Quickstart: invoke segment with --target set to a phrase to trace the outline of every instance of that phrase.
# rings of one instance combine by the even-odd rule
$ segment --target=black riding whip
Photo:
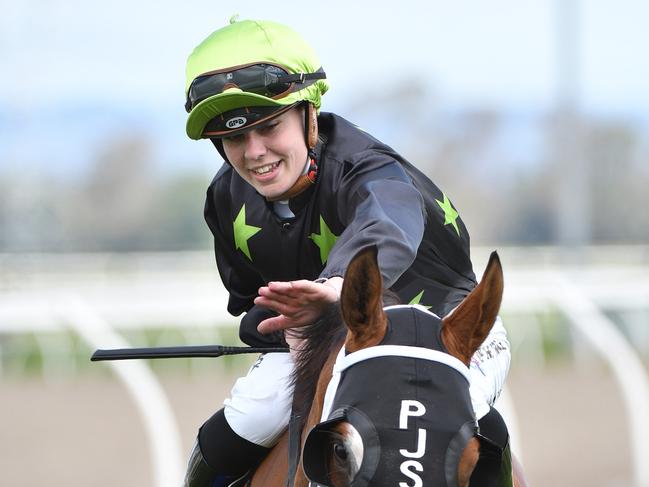
[[[232,355],[250,353],[289,352],[289,348],[285,347],[248,347],[213,345],[204,345],[200,346],[180,346],[158,347],[131,348],[115,349],[97,349],[91,357],[91,361],[125,360],[134,359],[188,358],[203,357],[217,357],[225,355]]]

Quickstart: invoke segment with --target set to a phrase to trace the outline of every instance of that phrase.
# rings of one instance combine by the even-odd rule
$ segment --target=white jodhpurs
[[[268,353],[260,356],[245,376],[238,379],[231,390],[231,397],[224,401],[224,414],[227,421],[233,431],[243,438],[253,443],[267,448],[275,445],[287,427],[290,418],[293,390],[291,383],[291,374],[293,370],[294,364],[290,353]]]
[[[472,357],[469,370],[471,378],[470,394],[473,407],[477,419],[480,419],[487,414],[499,396],[501,392],[509,370],[511,355],[507,334],[500,316],[498,316],[492,329],[483,343]]]

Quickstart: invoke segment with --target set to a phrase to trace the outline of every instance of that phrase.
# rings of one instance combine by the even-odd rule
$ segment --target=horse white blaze
[[[408,421],[410,417],[419,417],[424,415],[426,411],[425,407],[421,402],[414,400],[402,400],[399,417],[399,429],[408,429]],[[416,472],[423,472],[423,467],[421,463],[415,460],[406,460],[400,464],[400,471],[415,483],[411,485],[405,482],[399,482],[399,487],[420,487],[424,484],[421,478]],[[416,451],[411,452],[406,449],[400,449],[399,452],[404,458],[421,458],[424,456],[426,447],[426,430],[419,427],[417,435],[417,446]]]
[[[344,443],[347,451],[351,453],[349,460],[350,462],[350,471],[352,478],[358,473],[363,459],[364,451],[362,438],[359,432],[349,423],[343,423],[343,433]]]

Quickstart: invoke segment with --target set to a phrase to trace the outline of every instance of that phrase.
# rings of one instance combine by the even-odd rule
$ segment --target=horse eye
[[[362,438],[356,429],[350,423],[344,422],[338,426],[337,431],[330,436],[329,452],[332,470],[329,472],[338,479],[347,479],[337,483],[335,482],[330,485],[348,485],[353,480],[360,469],[363,459],[363,455],[364,451]]]
[[[347,486],[351,484],[358,470],[350,453],[344,437],[336,434],[330,438],[328,467],[327,470],[327,477],[328,481],[326,485],[333,487],[338,487]]]
[[[347,461],[348,457],[348,452],[346,447],[343,443],[336,442],[333,446],[333,452],[336,457],[342,461]]]

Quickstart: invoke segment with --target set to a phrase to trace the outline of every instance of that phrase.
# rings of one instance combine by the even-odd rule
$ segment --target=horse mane
[[[317,321],[310,325],[294,330],[295,335],[302,340],[301,348],[296,354],[296,365],[292,377],[294,388],[293,412],[299,419],[299,427],[301,432],[311,408],[317,385],[323,366],[329,357],[342,346],[346,336],[347,329],[344,323],[339,302],[328,304]],[[400,300],[396,293],[384,289],[383,298],[384,305],[400,304]]]
[[[327,305],[317,321],[310,325],[294,330],[296,336],[302,340],[301,348],[296,354],[296,365],[292,377],[292,381],[294,385],[293,414],[299,417],[299,428],[302,429],[311,408],[322,366],[332,354],[342,346],[347,332],[338,302]]]

